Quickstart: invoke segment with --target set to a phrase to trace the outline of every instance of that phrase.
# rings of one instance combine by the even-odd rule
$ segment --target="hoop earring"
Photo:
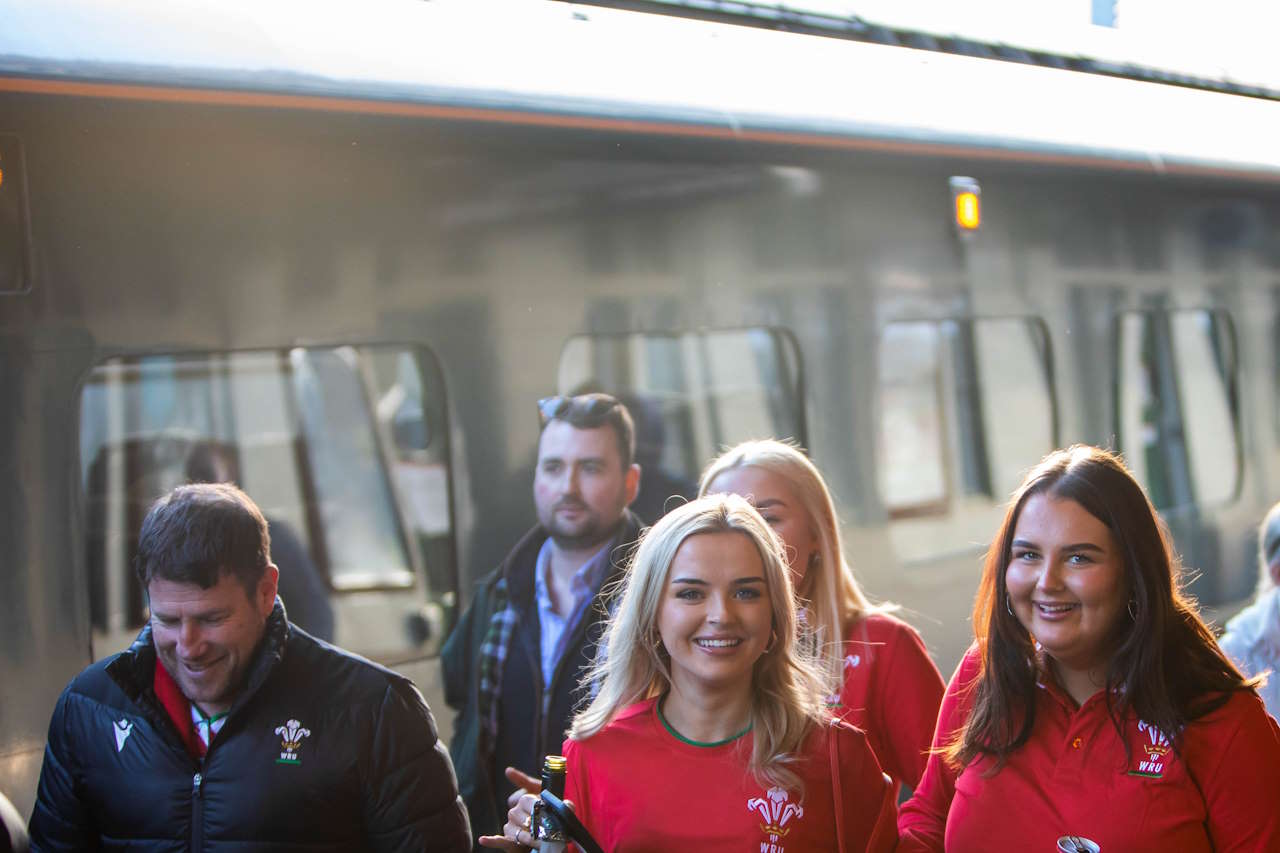
[[[763,652],[763,654],[769,654],[777,647],[777,633],[775,628],[771,632],[771,638],[769,644]]]
[[[1136,612],[1137,606],[1136,600],[1130,599],[1127,605],[1127,610],[1131,620],[1136,622],[1137,614]]]
[[[1010,597],[1006,588],[1005,595],[1006,610],[1010,616],[1014,616],[1011,606]]]

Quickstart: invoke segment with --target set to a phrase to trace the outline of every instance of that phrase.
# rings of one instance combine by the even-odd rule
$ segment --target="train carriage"
[[[647,512],[684,493],[718,447],[753,436],[790,437],[808,447],[838,496],[853,565],[873,595],[902,603],[945,672],[963,653],[981,553],[1021,472],[1052,447],[1081,440],[1122,450],[1170,523],[1201,602],[1222,610],[1248,596],[1256,578],[1251,530],[1272,500],[1280,458],[1277,327],[1280,308],[1280,104],[1275,100],[900,48],[560,3],[399,2],[367,10],[297,4],[61,3],[0,3],[0,8],[0,472],[0,683],[0,788],[29,814],[50,710],[65,682],[87,662],[122,648],[146,617],[130,567],[131,543],[149,500],[185,479],[194,449],[215,442],[234,458],[242,485],[301,542],[324,593],[336,642],[411,672],[443,714],[433,657],[471,586],[533,521],[530,488],[539,396],[599,388],[624,396],[638,415]],[[980,222],[957,223],[956,200],[976,192]]]

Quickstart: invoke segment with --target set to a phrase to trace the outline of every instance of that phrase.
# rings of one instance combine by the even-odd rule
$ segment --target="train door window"
[[[239,483],[262,508],[270,523],[273,556],[281,569],[281,593],[292,620],[320,635],[376,657],[405,659],[428,652],[426,618],[441,622],[434,638],[438,643],[455,588],[442,382],[435,360],[424,350],[378,346],[349,346],[112,358],[94,369],[85,384],[81,401],[81,459],[87,523],[86,540],[95,651],[117,650],[146,619],[145,602],[131,568],[142,518],[154,499],[190,480],[229,480]]]
[[[1118,322],[1116,429],[1120,450],[1159,509],[1193,504],[1210,505],[1231,501],[1238,492],[1240,476],[1234,330],[1226,312],[1205,310],[1131,312],[1121,315]]]
[[[974,319],[891,323],[883,330],[879,350],[880,413],[879,426],[879,481],[882,498],[891,519],[947,514],[974,495],[983,507],[1002,500],[1020,481],[1022,473],[1056,444],[1056,417],[1047,334],[1041,321],[1025,318],[982,318]]]
[[[879,486],[890,524],[889,537],[899,561],[925,563],[943,555],[983,544],[998,523],[1004,501],[1025,470],[1056,445],[1056,413],[1047,333],[1039,320],[1019,317],[896,322],[884,327],[879,346]]]
[[[1022,318],[986,318],[973,321],[976,369],[989,477],[989,494],[1001,502],[1018,487],[1028,469],[1057,446],[1057,423],[1051,360],[1047,329],[1041,321]]]
[[[938,512],[945,508],[948,492],[946,440],[943,409],[944,379],[942,368],[939,324],[930,322],[892,323],[885,330],[880,343],[879,372],[881,413],[879,435],[879,483],[882,497],[892,516],[905,517]]]
[[[777,329],[759,328],[679,334],[645,334],[574,337],[567,342],[561,354],[558,383],[561,394],[599,390],[618,395],[628,406],[636,422],[637,458],[643,469],[640,495],[633,507],[645,520],[655,520],[671,495],[693,496],[699,471],[721,448],[749,438],[771,437],[790,438],[803,443],[802,380],[797,346],[789,333]]]

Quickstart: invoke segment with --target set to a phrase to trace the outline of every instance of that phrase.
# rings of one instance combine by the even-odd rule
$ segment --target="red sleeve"
[[[588,814],[588,780],[583,754],[579,744],[571,739],[566,739],[562,747],[566,762],[565,799],[573,804],[575,814],[585,826],[590,826]]]
[[[828,758],[838,771],[838,787],[833,787],[839,816],[840,853],[892,853],[897,839],[895,821],[896,807],[893,786],[884,774],[863,732],[845,723],[833,723],[828,732],[828,748],[835,752]]]
[[[916,788],[924,772],[945,687],[943,680],[918,633],[908,624],[896,622],[891,644],[884,659],[877,662],[877,683],[873,689],[876,718],[871,730],[877,755],[883,768],[892,778]]]
[[[565,800],[571,804],[575,813],[590,833],[590,825],[588,817],[587,784],[586,769],[584,765],[584,757],[577,742],[567,738],[562,745],[562,754],[566,759]],[[580,853],[580,848],[571,842],[567,847],[567,853]]]
[[[912,797],[900,810],[898,821],[899,851],[943,851],[947,816],[954,793],[957,774],[939,753],[929,754],[922,778]],[[969,689],[980,668],[980,657],[976,646],[972,646],[961,661],[947,688],[941,704],[933,741],[934,750],[947,745],[955,734],[966,722],[970,708]]]
[[[1215,851],[1219,853],[1274,853],[1280,849],[1280,727],[1266,712],[1261,700],[1251,693],[1240,693],[1212,717],[1222,714],[1224,719],[1204,722],[1210,729],[1198,756],[1188,756],[1190,770],[1203,795],[1208,816],[1207,829]]]

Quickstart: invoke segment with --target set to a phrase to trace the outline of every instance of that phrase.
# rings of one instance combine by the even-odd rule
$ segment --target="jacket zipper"
[[[190,756],[174,722],[157,702],[135,697],[134,702],[162,735],[169,742],[169,746],[190,760]],[[192,778],[191,801],[192,801],[191,852],[196,853],[203,847],[203,770],[204,760],[193,761],[196,771]]]
[[[202,794],[203,774],[199,770],[193,775],[192,786],[192,813],[191,850],[196,853],[203,849],[203,801]]]

